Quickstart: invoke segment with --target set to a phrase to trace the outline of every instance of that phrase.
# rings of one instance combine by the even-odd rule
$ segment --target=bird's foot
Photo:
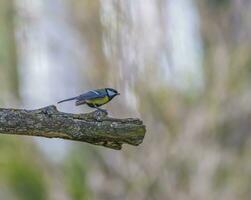
[[[99,121],[107,117],[108,113],[107,111],[103,109],[97,108],[93,113],[93,117],[98,121]]]
[[[106,114],[107,115],[108,115],[108,111],[104,109],[100,108],[96,108],[97,110],[102,112]]]

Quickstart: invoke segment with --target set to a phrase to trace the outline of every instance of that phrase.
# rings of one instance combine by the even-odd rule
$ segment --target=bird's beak
[[[117,93],[117,95],[120,95],[120,93]]]

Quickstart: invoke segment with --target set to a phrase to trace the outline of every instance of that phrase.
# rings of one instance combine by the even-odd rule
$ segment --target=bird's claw
[[[96,108],[97,110],[102,112],[106,114],[108,114],[108,111],[104,109],[100,108]]]

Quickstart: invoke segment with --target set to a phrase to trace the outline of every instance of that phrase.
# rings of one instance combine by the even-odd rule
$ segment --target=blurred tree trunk
[[[88,76],[85,77],[89,79],[91,85],[97,85],[97,87],[103,86],[107,83],[108,71],[109,73],[108,66],[109,68],[103,49],[103,27],[101,22],[100,11],[101,2],[96,0],[93,1],[77,0],[72,1],[73,18],[81,35],[84,39],[85,44],[88,50],[88,59],[90,60],[90,64],[87,68]]]
[[[1,101],[6,101],[6,102],[12,99],[14,99],[18,97],[18,84],[17,71],[16,64],[17,66],[16,51],[15,41],[14,18],[14,4],[12,0],[1,0],[0,3],[0,83],[1,97]]]

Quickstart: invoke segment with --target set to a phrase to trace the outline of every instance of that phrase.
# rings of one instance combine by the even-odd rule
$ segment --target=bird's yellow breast
[[[108,102],[109,102],[109,100],[108,96],[104,96],[106,97],[98,98],[97,98],[86,100],[87,103],[98,105],[102,105]]]

